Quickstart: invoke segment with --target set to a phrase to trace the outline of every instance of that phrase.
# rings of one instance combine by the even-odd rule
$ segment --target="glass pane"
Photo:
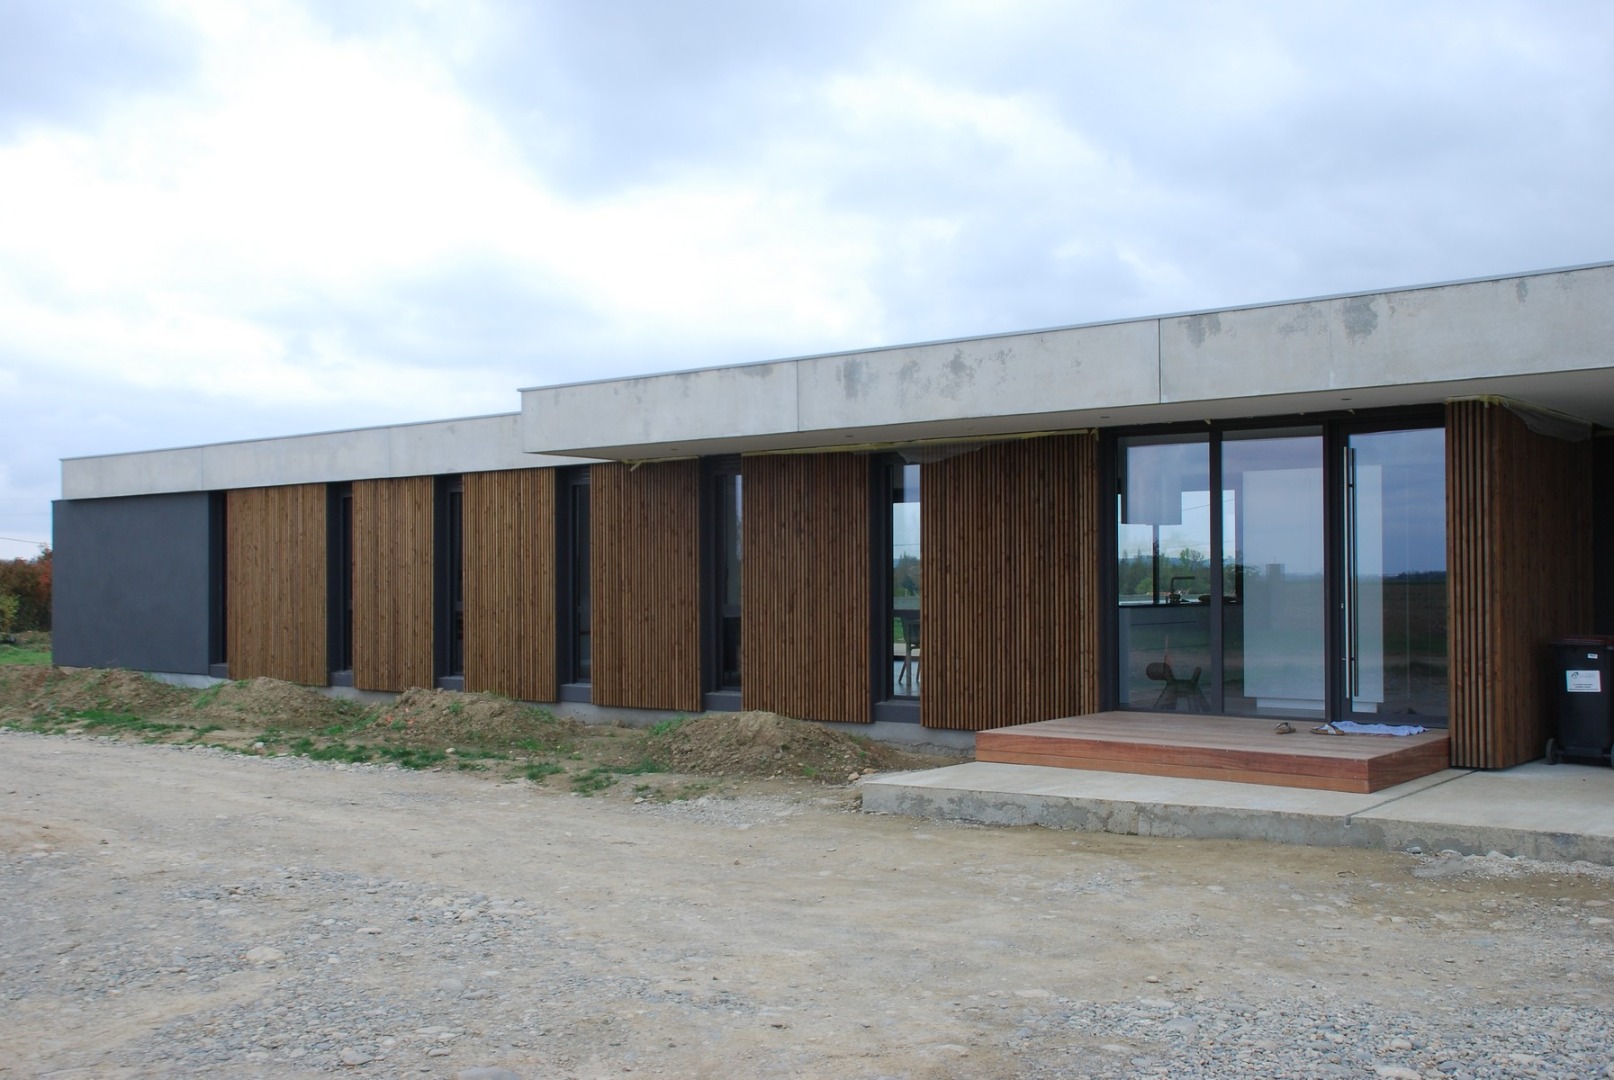
[[[723,604],[738,608],[741,601],[742,541],[742,481],[739,474],[723,477],[722,543],[724,584],[723,593]]]
[[[899,464],[889,467],[891,499],[890,535],[891,539],[890,652],[892,659],[892,697],[913,697],[919,694],[920,635],[921,532],[920,511],[920,465]]]
[[[1224,558],[1223,657],[1224,710],[1233,713],[1319,717],[1326,711],[1326,622],[1323,443],[1320,433],[1228,436],[1223,444]]]
[[[590,491],[588,485],[573,485],[571,489],[572,497],[572,547],[571,586],[573,601],[573,666],[571,682],[586,682],[591,680],[591,585],[589,548],[590,530]]]
[[[1169,711],[1209,711],[1214,675],[1210,652],[1211,546],[1208,440],[1202,436],[1120,439],[1121,490],[1118,495],[1119,703],[1122,707]]]
[[[719,628],[719,685],[725,689],[738,689],[741,685],[741,666],[740,659],[742,555],[742,477],[738,474],[725,474],[718,477],[720,501],[720,577],[718,624]]]
[[[1352,713],[1417,717],[1416,723],[1444,723],[1447,716],[1447,637],[1444,432],[1439,428],[1362,434],[1350,437],[1348,544],[1347,694]]]

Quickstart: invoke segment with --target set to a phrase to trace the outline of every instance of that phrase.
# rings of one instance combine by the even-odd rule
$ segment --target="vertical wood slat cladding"
[[[327,493],[323,483],[233,490],[226,494],[226,560],[227,660],[230,676],[236,680],[264,676],[309,685],[324,685],[328,682],[326,629],[327,607]]]
[[[464,661],[465,688],[470,691],[487,691],[529,701],[553,701],[557,699],[555,471],[552,467],[465,474],[463,511]]]
[[[1097,711],[1100,707],[1098,640],[1100,631],[1099,480],[1096,437],[1079,434],[1000,444],[922,467],[922,714],[924,726],[975,731]]]
[[[1465,400],[1447,405],[1449,663],[1452,764],[1459,767],[1504,768],[1539,757],[1553,731],[1550,688],[1543,678],[1547,645],[1555,638],[1589,631],[1592,624],[1591,479],[1590,444],[1565,442],[1532,433],[1518,417],[1500,405]]]
[[[744,504],[742,591],[742,701],[745,709],[762,709],[800,718],[826,721],[868,723],[871,717],[870,468],[867,458],[852,454],[756,456],[742,461]]]
[[[591,578],[593,658],[592,701],[601,705],[695,711],[702,707],[699,587],[700,463],[692,460],[641,465],[597,464],[590,469]]]
[[[353,654],[353,683],[358,689],[396,691],[434,685],[434,518],[435,480],[428,476],[353,482]]]

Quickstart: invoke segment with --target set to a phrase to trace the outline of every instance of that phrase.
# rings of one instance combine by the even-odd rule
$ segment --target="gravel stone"
[[[501,1080],[612,1075],[1002,1078],[1436,1077],[1611,1077],[1611,928],[1591,921],[1614,909],[1614,873],[1605,867],[1443,853],[1417,856],[1002,829],[855,816],[770,794],[666,804],[578,800],[451,773],[421,773],[0,732],[0,1075],[277,1078],[343,1075]]]

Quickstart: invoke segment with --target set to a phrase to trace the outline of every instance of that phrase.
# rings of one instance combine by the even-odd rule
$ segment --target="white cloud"
[[[97,66],[75,72],[73,103],[0,129],[0,278],[0,393],[25,403],[50,386],[52,424],[25,435],[58,457],[91,449],[81,416],[107,417],[159,393],[176,403],[159,426],[132,415],[95,429],[136,449],[204,438],[177,416],[237,409],[290,430],[514,409],[519,385],[1535,268],[1614,257],[1614,231],[1603,182],[1614,157],[1614,17],[1594,3],[1545,8],[1505,2],[1316,9],[1293,4],[955,3],[819,14],[817,5],[702,9],[542,7],[493,0],[322,5],[291,0],[154,0],[171,41],[96,90]]]

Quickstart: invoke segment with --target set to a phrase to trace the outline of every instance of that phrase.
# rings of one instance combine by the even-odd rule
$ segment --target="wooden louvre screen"
[[[745,709],[761,709],[812,720],[865,723],[871,721],[870,466],[867,458],[852,454],[806,454],[750,457],[742,462],[744,503],[742,590],[742,701]]]
[[[922,478],[922,652],[921,713],[926,727],[977,731],[1097,711],[1099,707],[1100,568],[1098,550],[1100,511],[1097,439],[1076,434],[1000,444],[924,466]]]
[[[615,463],[594,465],[590,472],[592,699],[598,705],[695,711],[702,707],[699,590],[699,462],[692,460],[641,465],[635,468]]]
[[[324,685],[328,682],[326,625],[327,613],[327,491],[323,483],[233,490],[226,494],[226,656],[230,678],[247,679],[263,676],[309,685]]]
[[[553,701],[557,699],[556,650],[556,471],[550,467],[466,474],[463,480],[464,685],[468,691],[486,691],[529,701]]]
[[[431,687],[434,682],[434,519],[435,481],[431,476],[355,481],[352,487],[353,519],[353,676],[355,688],[373,690],[399,691],[413,687]]]
[[[1588,632],[1592,626],[1591,471],[1589,443],[1570,443],[1534,433],[1506,406],[1479,401],[1448,402],[1446,414],[1450,728],[1452,765],[1473,768],[1504,768],[1539,757],[1554,729],[1550,688],[1544,680],[1548,645],[1554,638]]]

